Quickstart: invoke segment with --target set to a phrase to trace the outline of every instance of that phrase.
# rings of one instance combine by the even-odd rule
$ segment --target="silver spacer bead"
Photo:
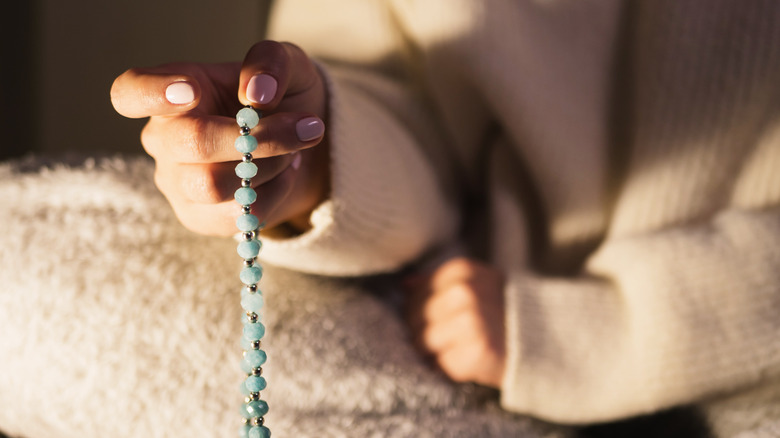
[[[264,424],[264,418],[262,417],[255,417],[251,419],[250,422],[252,426],[263,426]]]
[[[261,341],[259,340],[253,340],[255,341],[251,341],[250,345],[252,349],[257,350],[259,350],[261,347]]]
[[[240,134],[245,136],[250,134],[251,129],[245,125],[240,127]]]
[[[246,314],[247,316],[247,318],[250,322],[255,323],[257,322],[259,317],[257,313],[251,312],[250,312]]]
[[[252,369],[251,375],[256,376],[262,376],[263,371],[262,367],[257,367]]]
[[[260,399],[260,393],[258,392],[253,392],[255,393],[250,393],[250,394],[247,398],[251,401],[256,401]]]
[[[242,234],[242,238],[247,241],[250,241],[254,239],[254,232],[246,232]]]
[[[249,267],[253,266],[254,264],[254,259],[245,259],[243,262],[244,266]]]
[[[252,213],[251,212],[251,205],[243,205],[242,208],[243,213],[248,214]]]
[[[248,153],[243,155],[243,162],[252,162],[253,158],[252,154],[250,153]]]
[[[256,293],[258,288],[256,283],[251,285],[247,286],[250,292],[252,293]]]
[[[251,179],[242,179],[241,182],[241,187],[248,188],[246,187],[251,187]]]
[[[248,396],[247,395],[244,399],[244,402],[245,404],[250,402],[253,400]]]

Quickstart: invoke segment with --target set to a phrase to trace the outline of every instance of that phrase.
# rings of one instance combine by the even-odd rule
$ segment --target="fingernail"
[[[166,89],[165,94],[166,98],[170,103],[178,105],[191,103],[194,99],[195,95],[193,87],[187,82],[180,81],[169,84]]]
[[[277,81],[272,76],[265,74],[259,74],[252,77],[248,83],[246,93],[247,99],[254,103],[261,104],[265,104],[273,100],[277,90]]]
[[[300,153],[298,152],[296,152],[292,162],[291,165],[293,168],[293,169],[297,170],[300,166],[302,158]]]
[[[308,117],[298,121],[296,125],[296,133],[299,140],[304,142],[316,139],[323,135],[325,129],[324,124],[318,117]]]

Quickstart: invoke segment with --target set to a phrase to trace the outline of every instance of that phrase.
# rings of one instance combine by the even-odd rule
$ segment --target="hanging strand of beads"
[[[236,175],[241,179],[241,186],[235,193],[235,199],[241,205],[242,213],[238,218],[236,224],[242,235],[242,239],[237,248],[237,252],[243,260],[243,268],[240,273],[240,278],[244,286],[241,292],[241,305],[246,314],[242,317],[243,329],[241,344],[244,351],[240,369],[247,375],[240,388],[245,398],[240,410],[244,422],[238,435],[242,438],[270,438],[270,431],[264,424],[264,416],[268,411],[268,404],[260,398],[260,392],[266,388],[266,381],[262,375],[262,366],[266,361],[267,355],[261,348],[261,340],[265,333],[265,327],[260,320],[260,312],[264,304],[262,293],[258,286],[263,274],[262,268],[257,262],[257,257],[261,248],[261,243],[258,239],[258,234],[261,227],[258,217],[251,213],[251,205],[257,200],[257,194],[251,186],[251,179],[257,174],[258,168],[253,162],[252,152],[257,148],[257,139],[249,133],[259,122],[260,114],[251,107],[245,107],[237,113],[236,119],[240,129],[240,135],[235,142],[235,149],[243,155],[242,161],[235,168]]]

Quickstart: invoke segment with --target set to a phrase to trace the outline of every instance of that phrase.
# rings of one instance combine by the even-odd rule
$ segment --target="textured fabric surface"
[[[147,159],[116,159],[101,161],[90,160],[75,169],[61,165],[40,169],[35,162],[0,164],[0,343],[0,430],[10,436],[76,438],[107,437],[130,438],[234,436],[238,429],[240,332],[238,261],[233,240],[198,236],[184,230],[152,183],[153,164]],[[269,267],[261,285],[266,295],[265,319],[269,331],[263,345],[270,355],[264,371],[270,385],[264,393],[272,408],[266,418],[276,437],[456,437],[567,437],[568,429],[549,426],[501,411],[493,399],[472,387],[456,387],[428,368],[411,348],[403,325],[378,291],[359,282],[308,276]]]
[[[652,1],[586,0],[524,1],[494,0],[279,1],[273,10],[271,37],[295,42],[320,59],[332,82],[329,127],[334,169],[332,209],[320,209],[313,217],[313,230],[298,237],[269,243],[267,257],[288,267],[323,274],[366,273],[393,268],[442,241],[458,239],[459,224],[487,203],[491,218],[475,237],[466,229],[460,233],[490,245],[483,257],[505,272],[507,370],[501,389],[504,408],[558,422],[589,423],[622,419],[780,383],[780,107],[780,3],[773,0],[656,0]],[[367,235],[384,247],[349,245]],[[429,200],[447,201],[448,210]]]

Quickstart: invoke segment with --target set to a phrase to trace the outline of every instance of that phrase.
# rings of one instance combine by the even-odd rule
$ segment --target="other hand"
[[[467,258],[456,258],[445,263],[430,274],[408,278],[405,284],[408,290],[407,315],[417,346],[427,355],[431,356],[442,371],[456,382],[473,382],[497,388],[501,386],[506,366],[503,287],[504,281],[502,273],[495,268]]]

